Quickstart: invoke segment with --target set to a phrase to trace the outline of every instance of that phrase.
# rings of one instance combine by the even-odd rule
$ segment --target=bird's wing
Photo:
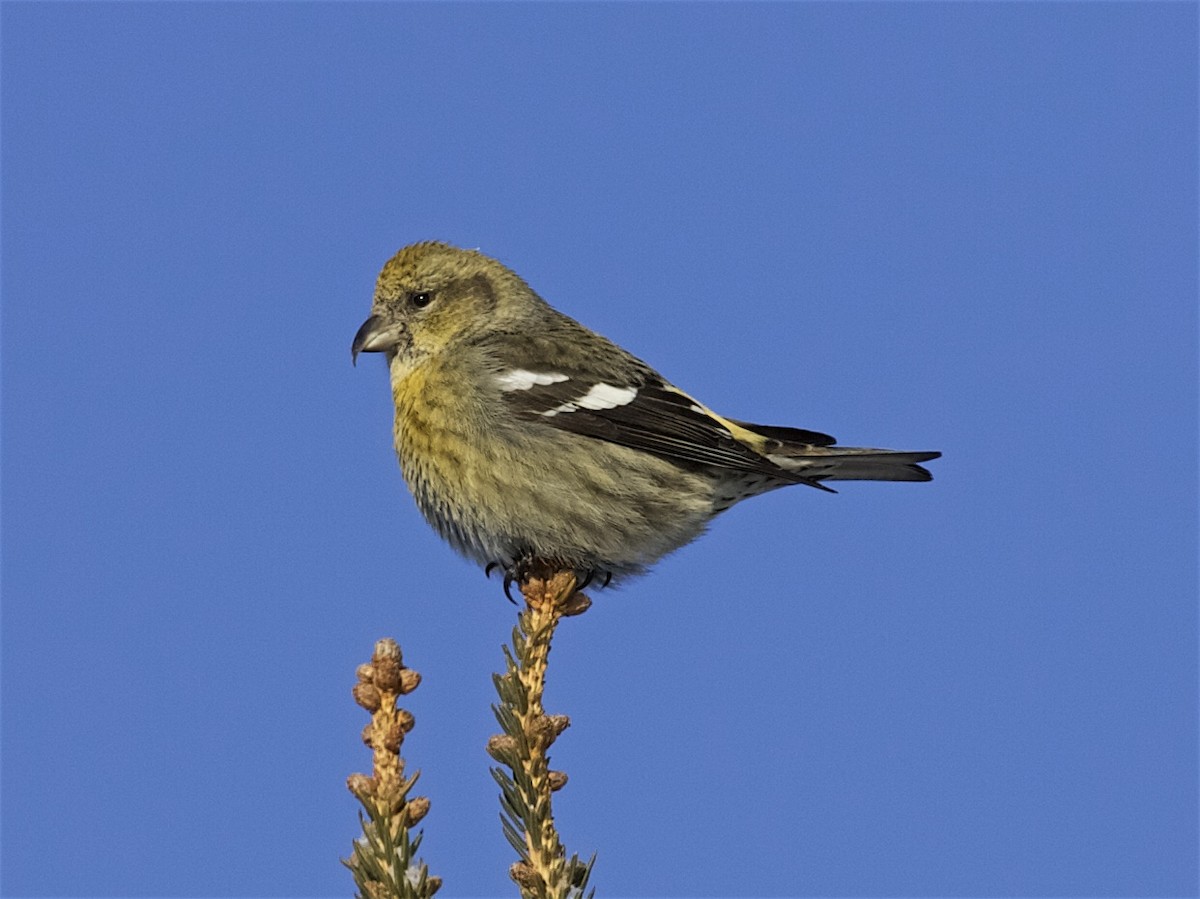
[[[709,466],[767,475],[785,481],[818,485],[816,480],[778,466],[763,455],[778,439],[777,435],[756,433],[740,423],[721,417],[668,382],[630,356],[628,361],[635,363],[615,378],[616,371],[601,375],[594,367],[557,365],[538,368],[509,368],[495,375],[505,407],[517,417],[653,454],[683,464]],[[816,446],[833,441],[825,435],[791,429],[777,429],[793,435],[807,435]]]

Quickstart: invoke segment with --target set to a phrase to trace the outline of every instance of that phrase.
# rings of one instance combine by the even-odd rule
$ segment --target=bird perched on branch
[[[352,351],[386,354],[395,408],[394,439],[403,474],[425,518],[458,552],[518,583],[535,560],[576,572],[580,581],[631,576],[700,535],[715,516],[743,499],[796,483],[828,491],[826,480],[928,481],[931,476],[920,464],[941,454],[835,446],[834,438],[814,431],[752,424],[719,415],[673,385],[640,359],[549,306],[513,271],[489,256],[437,242],[422,242],[404,248],[387,262],[378,278],[371,314],[353,338]]]

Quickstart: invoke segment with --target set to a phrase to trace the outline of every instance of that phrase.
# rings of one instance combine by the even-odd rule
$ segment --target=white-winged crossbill
[[[757,425],[721,416],[676,387],[641,360],[547,305],[515,272],[488,256],[435,241],[402,248],[384,267],[378,279],[371,314],[354,336],[351,353],[378,352],[386,354],[395,408],[395,445],[405,478],[424,517],[458,552],[517,581],[533,560],[575,572],[581,580],[618,578],[643,572],[650,564],[700,535],[715,516],[745,498],[796,483],[824,489],[830,480],[928,481],[931,476],[919,463],[939,457],[939,452],[908,452],[836,446],[833,438],[810,430]]]

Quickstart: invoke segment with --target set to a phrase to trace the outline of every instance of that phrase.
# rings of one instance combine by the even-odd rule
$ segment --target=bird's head
[[[352,360],[361,352],[386,352],[389,358],[409,359],[439,353],[479,334],[502,327],[543,303],[521,278],[499,262],[474,250],[464,250],[441,242],[422,242],[405,247],[386,263],[378,278],[370,317],[361,325],[352,343]]]

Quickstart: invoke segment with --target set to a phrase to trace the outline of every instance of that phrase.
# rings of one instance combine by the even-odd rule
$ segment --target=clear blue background
[[[603,896],[1162,896],[1197,892],[1197,8],[1195,4],[514,5],[4,4],[3,12],[3,892],[7,895],[346,896],[351,879],[339,864],[358,828],[344,777],[369,766],[349,685],[378,636],[395,635],[424,679],[406,752],[433,803],[423,852],[450,897],[515,894],[486,755],[493,673],[515,615],[497,585],[442,547],[413,510],[390,447],[390,397],[378,358],[351,369],[348,350],[382,262],[404,243],[433,237],[479,248],[511,264],[558,307],[640,354],[681,385],[728,415],[830,431],[846,443],[943,450],[932,485],[847,484],[838,496],[791,489],[738,506],[698,542],[564,626],[554,652],[547,705],[573,718],[552,759],[572,776],[556,807],[569,849],[599,856],[594,881]]]

